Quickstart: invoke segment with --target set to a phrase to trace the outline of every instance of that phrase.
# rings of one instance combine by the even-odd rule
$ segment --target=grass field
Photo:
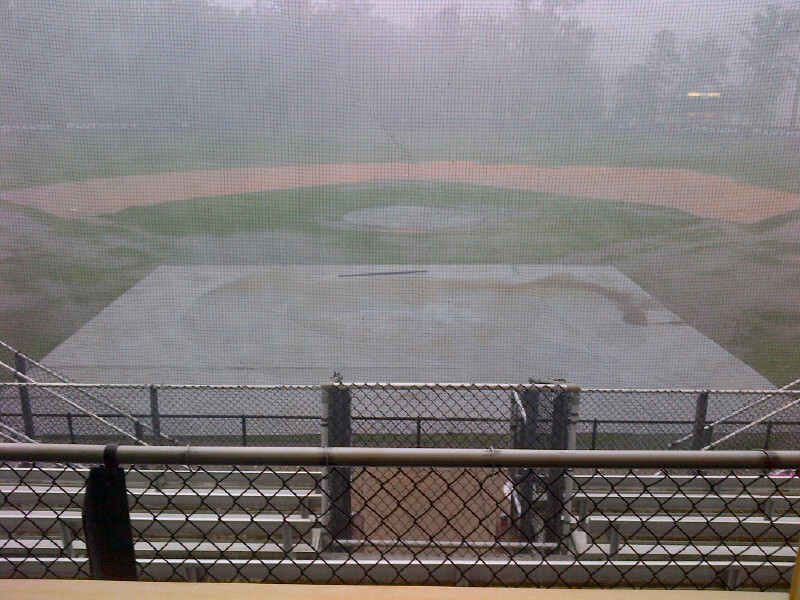
[[[92,222],[67,220],[21,208],[3,208],[20,226],[4,228],[3,238],[16,240],[14,257],[2,262],[3,297],[12,300],[4,305],[1,337],[40,357],[159,264],[380,263],[560,263],[605,264],[616,266],[674,312],[778,384],[791,379],[798,370],[800,328],[795,285],[800,272],[796,259],[800,245],[784,233],[784,226],[733,225],[657,207],[567,198],[543,194],[461,185],[397,182],[321,187],[176,202],[156,206],[132,208]],[[467,207],[483,217],[482,225],[421,235],[342,227],[342,215],[359,208],[398,204]]]
[[[337,130],[305,132],[257,131],[189,131],[159,132],[149,131],[36,133],[23,135],[3,134],[0,140],[4,160],[0,163],[0,190],[101,177],[197,169],[299,164],[366,162],[459,160],[495,164],[525,164],[542,166],[591,165],[654,168],[679,168],[730,177],[747,184],[800,193],[800,141],[796,138],[738,134],[714,134],[684,131],[594,130],[534,132],[519,128],[505,131],[495,129],[458,132],[430,130],[341,132]]]
[[[328,186],[189,200],[138,208],[87,220],[70,220],[9,204],[0,204],[0,337],[36,356],[43,356],[113,300],[160,264],[383,263],[571,263],[615,266],[673,312],[779,385],[798,377],[800,363],[800,213],[791,213],[749,225],[698,218],[674,209],[465,185],[417,182],[386,182],[354,185]],[[407,133],[389,139],[383,134],[313,136],[232,132],[124,133],[5,135],[0,188],[10,188],[97,177],[189,169],[295,163],[446,159],[545,165],[575,164],[686,168],[732,177],[753,185],[800,192],[800,149],[796,140],[766,137],[712,136],[682,132],[608,132],[565,135],[484,132],[467,135]],[[484,221],[482,226],[413,235],[351,227],[341,221],[346,212],[392,204],[472,209]]]

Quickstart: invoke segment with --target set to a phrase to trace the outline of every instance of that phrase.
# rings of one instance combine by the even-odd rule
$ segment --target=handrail
[[[439,389],[486,390],[492,391],[528,389],[553,389],[591,394],[619,393],[626,394],[695,394],[706,391],[712,394],[733,394],[737,395],[754,394],[763,395],[779,393],[784,394],[800,394],[800,390],[778,389],[716,389],[700,390],[696,389],[640,388],[594,388],[578,387],[573,384],[486,383],[408,383],[342,382],[338,383],[306,384],[192,384],[160,383],[155,386],[161,390],[200,389],[227,390],[301,390],[318,391],[322,386],[331,385],[356,389],[410,390]],[[96,389],[149,389],[153,383],[100,383],[62,382],[36,382],[36,386],[51,387]],[[0,386],[17,386],[22,384],[13,382],[0,382]]]
[[[577,385],[568,383],[469,383],[447,382],[442,383],[426,382],[324,382],[320,384],[157,384],[159,389],[240,389],[263,390],[316,390],[327,387],[336,387],[357,389],[405,390],[446,389],[481,390],[501,391],[526,389],[572,391],[578,391],[582,390]],[[47,387],[108,388],[128,388],[132,389],[149,388],[151,384],[137,383],[91,383],[69,382],[37,382],[40,386]],[[9,386],[17,385],[17,382],[0,382],[0,385]]]
[[[6,424],[0,421],[0,437],[1,437],[15,443],[24,442],[39,443],[25,434]]]
[[[800,403],[800,397],[791,402],[747,424],[704,447],[703,450],[711,450],[734,437],[757,426],[783,412],[795,406]]]
[[[790,390],[790,388],[800,384],[800,379],[797,379],[782,387],[764,394],[761,398],[743,407],[737,409],[712,422],[707,424],[703,427],[704,431],[711,429],[724,422],[728,421],[732,418],[765,402],[779,393],[796,393],[800,390]],[[690,433],[676,440],[672,444],[675,446],[688,440],[695,434]],[[728,439],[737,433],[735,431],[734,434],[730,434],[724,439]]]
[[[124,417],[132,421],[142,427],[154,431],[151,425],[134,417],[130,414],[111,403],[90,393],[85,388],[88,386],[79,384],[75,385],[62,375],[18,350],[6,343],[0,340],[0,347],[23,357],[25,361],[35,366],[49,375],[59,380],[58,382],[35,382],[38,387],[62,387],[67,386],[77,388],[85,396],[89,399],[102,405],[109,409],[114,410],[117,416]],[[0,366],[14,373],[15,377],[22,375],[15,369],[0,360]],[[2,382],[14,385],[27,385],[28,382]],[[175,441],[171,437],[162,434],[161,437],[170,441]],[[30,382],[34,382],[31,378],[25,377]]]
[[[0,461],[88,463],[101,463],[108,458],[109,452],[115,453],[118,464],[213,465],[262,465],[403,467],[546,468],[672,468],[705,469],[728,468],[767,470],[777,469],[800,468],[800,451],[628,451],[456,449],[361,448],[347,447],[288,447],[138,446],[2,443],[0,447]]]
[[[319,415],[301,414],[241,413],[168,413],[160,412],[159,416],[163,419],[239,419],[243,417],[252,420],[266,419],[303,420],[320,420]],[[353,415],[351,421],[404,422],[413,422],[420,421],[438,423],[449,423],[454,422],[504,424],[509,422],[509,418],[487,417],[438,417],[422,415],[412,416],[367,416]],[[690,425],[695,422],[689,419],[677,420],[655,419],[602,419],[586,418],[573,421],[578,425],[588,425],[596,423],[600,425],[668,425],[677,426]],[[91,418],[87,415],[63,412],[32,412],[33,417],[66,418],[70,416],[81,418]],[[791,424],[780,421],[761,421],[756,423],[744,421],[727,421],[728,425],[743,425],[772,423],[772,425]],[[21,412],[0,412],[0,417],[21,417]],[[138,419],[145,419],[151,417],[150,413],[138,413],[131,413]],[[107,418],[118,416],[112,413],[96,413],[96,416]]]
[[[91,418],[116,431],[125,437],[133,440],[140,444],[147,444],[143,440],[139,440],[135,437],[113,424],[100,417],[69,399],[51,390],[47,390],[50,394]],[[36,386],[37,382],[26,375],[17,371],[2,361],[0,361],[0,366],[11,370],[16,376],[26,380],[23,382],[19,382],[15,385]]]

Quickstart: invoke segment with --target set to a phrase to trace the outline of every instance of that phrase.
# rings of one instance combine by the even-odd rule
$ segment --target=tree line
[[[457,126],[486,121],[501,127],[578,125],[611,118],[627,122],[666,122],[713,107],[714,113],[744,123],[771,124],[782,99],[798,81],[800,10],[777,4],[766,6],[735,39],[718,40],[712,34],[686,41],[667,29],[654,34],[645,57],[629,65],[618,79],[607,82],[591,28],[577,20],[572,0],[517,1],[506,13],[476,13],[461,6],[433,3],[406,26],[398,26],[367,1],[284,0],[250,3],[238,10],[225,3],[196,0],[136,0],[129,2],[3,0],[0,4],[1,119],[6,124],[83,122],[151,122],[203,127],[335,128]],[[686,95],[697,91],[721,93],[708,101]]]

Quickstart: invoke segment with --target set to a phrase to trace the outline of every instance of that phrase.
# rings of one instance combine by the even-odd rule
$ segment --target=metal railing
[[[631,587],[758,588],[788,588],[796,555],[795,539],[800,532],[800,478],[791,475],[800,467],[800,452],[608,451],[301,447],[285,448],[0,444],[0,576],[226,581],[320,582]]]
[[[163,441],[168,442],[174,441],[168,436],[162,436],[158,430],[157,422],[149,423],[141,421],[106,399],[95,395],[88,387],[70,387],[70,395],[60,394],[57,387],[43,388],[48,395],[48,401],[51,406],[69,407],[75,414],[80,414],[94,421],[93,427],[107,435],[117,435],[129,442],[144,444],[144,431],[150,430],[156,443]],[[49,382],[59,384],[70,384],[67,378],[6,343],[0,340],[0,380],[10,377],[18,384],[19,388],[22,428],[27,439],[33,439],[35,430],[29,396],[29,384],[44,386]],[[111,410],[111,415],[121,423],[117,424],[102,417],[98,413]],[[132,432],[126,430],[126,426],[133,428]]]
[[[792,390],[800,384],[800,379],[796,379],[778,389],[765,394],[761,397],[743,406],[738,407],[730,413],[702,426],[700,430],[696,428],[694,432],[677,439],[672,443],[672,447],[676,447],[687,441],[693,436],[703,436],[707,441],[707,445],[702,449],[713,449],[723,444],[763,423],[773,423],[770,419],[774,419],[780,414],[789,414],[791,409],[800,404],[800,395],[789,395],[787,399],[788,403],[780,405],[776,408],[772,407],[770,411],[764,415],[757,415],[763,405],[770,408],[770,401],[782,397],[780,393]],[[734,424],[740,426],[714,442],[712,431],[714,427],[718,427],[723,424]],[[707,395],[698,402],[698,412],[702,411],[704,416],[707,409]],[[748,421],[732,421],[735,417],[748,413],[752,416]]]
[[[184,413],[180,414],[160,413],[159,418],[165,429],[174,430],[173,422],[185,424],[189,422],[220,423],[227,426],[223,435],[182,435],[181,440],[188,443],[244,446],[259,445],[281,446],[288,445],[318,445],[320,437],[319,432],[314,430],[320,418],[312,415],[227,414]],[[637,420],[577,419],[577,449],[605,450],[668,449],[671,432],[691,430],[695,422],[690,420]],[[432,425],[443,422],[466,423],[483,423],[494,426],[508,426],[508,420],[476,417],[448,419],[432,417],[357,417],[352,417],[357,429],[374,429],[370,422],[394,422],[410,425],[411,432],[403,439],[396,434],[393,441],[397,446],[418,448],[448,446],[446,438],[429,434]],[[87,416],[66,412],[31,413],[36,422],[48,423],[51,427],[50,432],[38,434],[42,441],[56,443],[91,443],[97,436],[87,432],[87,428],[79,423]],[[800,423],[788,423],[782,420],[758,422],[758,429],[750,434],[749,448],[768,449],[789,447],[789,439],[800,438]],[[288,422],[308,422],[310,433],[292,435],[280,430]],[[20,421],[22,416],[20,412],[0,413],[0,428],[3,421]],[[728,427],[740,429],[752,422],[730,420],[725,422]],[[150,413],[133,413],[134,417],[140,420],[153,419]],[[112,419],[116,416],[112,413],[100,413],[99,418]],[[707,428],[713,438],[715,427],[711,426]],[[620,434],[621,429],[630,430],[630,434]]]
[[[0,382],[0,419],[4,424],[41,441],[90,443],[111,440],[127,443],[133,439],[148,443],[184,443],[226,445],[319,445],[323,385],[214,386],[210,385],[148,385]],[[800,446],[800,390],[609,390],[581,389],[579,413],[574,416],[577,448],[608,449],[702,449],[711,444],[729,449],[792,449]],[[440,447],[513,447],[514,393],[532,384],[347,384],[351,397],[352,444],[359,446]],[[96,406],[94,415],[88,415],[57,399],[89,395],[125,409],[125,415]],[[774,406],[785,407],[771,420],[762,419]],[[770,401],[758,403],[758,415],[748,409],[767,395]],[[738,410],[736,420],[722,417]],[[106,421],[127,434],[105,426]]]

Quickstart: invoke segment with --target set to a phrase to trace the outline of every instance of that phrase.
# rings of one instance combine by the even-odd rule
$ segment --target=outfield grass
[[[239,167],[338,162],[402,161],[403,155],[392,142],[374,134],[366,134],[356,142],[353,136],[340,136],[315,133],[256,132],[248,131],[177,131],[161,132],[131,130],[110,132],[37,133],[22,135],[7,135],[2,138],[3,160],[0,164],[0,190],[88,179],[176,171]]]
[[[84,179],[198,169],[340,162],[416,162],[446,160],[463,160],[494,164],[524,164],[542,166],[588,165],[686,169],[729,177],[755,186],[800,192],[800,144],[797,139],[756,135],[741,135],[679,131],[613,130],[535,131],[520,128],[512,130],[487,129],[390,131],[370,130],[354,132],[330,130],[307,132],[206,130],[85,132],[6,134],[0,140],[4,160],[0,164],[0,190]]]

